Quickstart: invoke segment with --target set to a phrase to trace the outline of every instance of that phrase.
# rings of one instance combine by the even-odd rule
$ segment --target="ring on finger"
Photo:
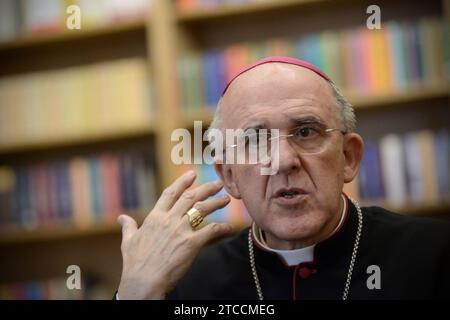
[[[189,209],[186,214],[188,215],[190,226],[191,224],[192,229],[194,229],[198,227],[203,221],[203,217],[199,210],[193,207],[194,208]]]

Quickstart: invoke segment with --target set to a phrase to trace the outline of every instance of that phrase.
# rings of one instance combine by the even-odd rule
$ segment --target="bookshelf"
[[[153,108],[150,119],[144,124],[115,131],[86,132],[71,136],[56,134],[45,139],[0,145],[0,165],[19,165],[36,162],[48,162],[61,158],[68,159],[79,154],[86,155],[107,152],[128,153],[130,146],[151,151],[154,158],[154,170],[157,194],[174,180],[186,168],[174,165],[169,159],[173,143],[169,140],[173,130],[180,127],[192,129],[194,120],[203,121],[203,129],[212,120],[213,108],[204,104],[195,109],[184,110],[180,105],[180,90],[178,61],[187,54],[201,55],[205,51],[213,49],[223,50],[236,44],[261,42],[267,39],[283,39],[330,30],[351,30],[365,23],[365,8],[370,1],[311,0],[295,0],[252,2],[244,4],[229,4],[213,8],[182,10],[176,6],[176,1],[153,0],[147,17],[77,30],[61,31],[39,35],[21,35],[16,39],[0,43],[0,79],[32,73],[39,74],[124,59],[140,59],[145,62],[145,70],[150,76]],[[9,262],[0,266],[0,284],[33,280],[65,275],[65,266],[76,263],[100,279],[101,286],[108,288],[99,296],[108,299],[118,284],[121,266],[119,226],[112,221],[80,227],[65,225],[29,230],[14,227],[0,230],[0,260]],[[412,89],[366,95],[348,94],[348,98],[355,106],[361,132],[371,138],[378,139],[391,130],[396,131],[395,123],[401,122],[400,133],[444,126],[450,129],[446,118],[450,101],[449,79],[432,83],[425,83]],[[437,16],[450,21],[450,0],[433,0],[428,2],[418,1],[396,3],[381,1],[382,19],[391,20]],[[448,201],[424,204],[405,203],[399,207],[391,207],[389,203],[368,201],[367,204],[380,204],[404,214],[449,216],[450,206]],[[427,114],[422,118],[429,120],[420,125],[421,113]],[[137,215],[140,222],[145,212],[138,211]],[[38,251],[46,251],[42,257],[38,255]],[[378,123],[386,123],[384,128]],[[27,265],[37,265],[34,269]],[[417,111],[409,113],[411,108]]]
[[[140,20],[136,21],[124,22],[116,25],[93,27],[86,30],[69,30],[57,32],[53,34],[29,36],[29,35],[4,43],[0,43],[0,51],[29,49],[32,47],[36,47],[57,42],[84,41],[82,39],[106,37],[112,35],[118,35],[126,33],[144,31],[147,24],[146,20]]]
[[[203,20],[210,20],[223,17],[229,17],[231,18],[242,15],[258,13],[266,13],[275,10],[303,7],[319,2],[324,2],[330,0],[287,0],[283,1],[276,1],[250,2],[239,5],[226,3],[213,9],[207,8],[199,8],[196,10],[179,10],[176,12],[177,20],[181,22],[193,22]]]

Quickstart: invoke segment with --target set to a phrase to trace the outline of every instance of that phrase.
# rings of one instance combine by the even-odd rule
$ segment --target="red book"
[[[105,220],[110,221],[115,221],[117,217],[121,214],[122,210],[121,198],[120,193],[120,187],[119,164],[117,157],[111,154],[104,154],[100,156],[100,175],[101,179],[100,183],[102,192],[102,201],[104,210],[104,214]]]

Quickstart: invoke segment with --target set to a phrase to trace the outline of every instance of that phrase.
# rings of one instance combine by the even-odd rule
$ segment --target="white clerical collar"
[[[292,266],[297,265],[304,262],[312,262],[314,258],[314,250],[315,244],[310,246],[298,249],[290,250],[283,250],[273,249],[269,247],[266,243],[262,234],[262,230],[254,223],[252,225],[252,231],[255,236],[254,237],[255,241],[262,247],[266,250],[273,252],[277,254],[285,261],[287,265]],[[344,220],[347,210],[347,203],[346,199],[344,195],[342,195],[343,201],[344,202],[343,209],[340,220],[337,227],[333,231],[332,235],[340,228]]]

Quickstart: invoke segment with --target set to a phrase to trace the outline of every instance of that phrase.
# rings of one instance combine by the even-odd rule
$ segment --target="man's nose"
[[[291,173],[292,171],[296,171],[300,169],[301,165],[300,156],[298,152],[295,148],[291,143],[288,138],[282,138],[277,141],[278,145],[279,157],[279,173]]]

